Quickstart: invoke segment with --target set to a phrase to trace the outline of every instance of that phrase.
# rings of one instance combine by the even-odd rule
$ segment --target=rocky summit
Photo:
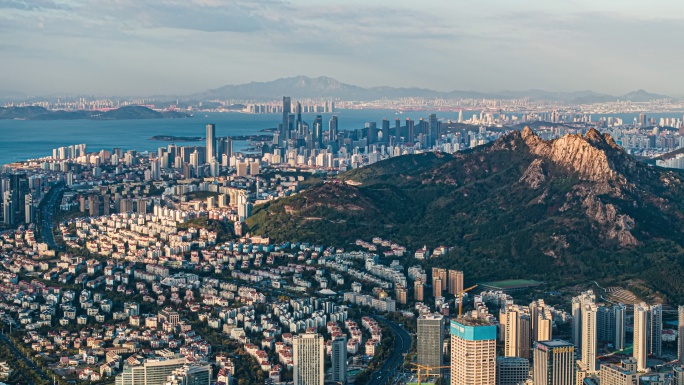
[[[567,135],[552,141],[541,140],[529,128],[507,134],[491,144],[455,154],[427,153],[397,157],[342,174],[338,179],[322,181],[295,196],[258,206],[247,224],[253,233],[266,234],[280,241],[300,240],[342,246],[359,239],[377,236],[394,240],[412,248],[446,246],[453,249],[439,265],[467,270],[481,279],[497,279],[533,276],[549,283],[567,284],[598,280],[607,284],[624,284],[635,290],[657,291],[666,296],[684,299],[684,284],[680,278],[684,272],[684,179],[679,172],[657,168],[641,163],[623,151],[609,136],[590,129],[585,135]]]

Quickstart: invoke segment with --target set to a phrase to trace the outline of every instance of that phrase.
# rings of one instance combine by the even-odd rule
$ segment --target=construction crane
[[[465,293],[477,287],[479,285],[474,285],[457,293],[458,305],[458,317],[459,319],[462,315],[462,299],[463,293]]]
[[[441,369],[450,368],[450,366],[434,366],[422,365],[415,363],[410,364],[417,367],[410,370],[416,372],[417,378],[417,385],[421,385],[424,377],[441,377]],[[440,373],[432,373],[432,371],[438,369],[439,369]]]

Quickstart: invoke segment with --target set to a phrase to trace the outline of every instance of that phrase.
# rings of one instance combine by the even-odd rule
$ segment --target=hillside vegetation
[[[429,153],[398,157],[342,174],[338,180],[316,185],[297,195],[258,206],[247,223],[253,233],[265,235],[280,241],[305,241],[342,247],[358,238],[369,240],[373,235],[391,239],[414,249],[425,245],[432,247],[443,245],[454,248],[448,257],[439,262],[442,266],[463,269],[478,280],[513,278],[537,278],[552,284],[572,284],[594,279],[609,283],[622,283],[635,278],[672,299],[684,299],[684,247],[684,178],[677,172],[654,168],[636,161],[615,144],[610,137],[591,130],[585,136],[569,135],[553,141],[543,141],[526,128],[522,133],[515,131],[488,145],[454,155]]]

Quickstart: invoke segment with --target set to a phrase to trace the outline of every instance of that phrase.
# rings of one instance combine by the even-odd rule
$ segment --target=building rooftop
[[[553,340],[543,341],[538,341],[535,343],[543,345],[550,348],[561,347],[567,347],[574,346],[573,344],[567,341],[557,339]]]
[[[453,321],[465,326],[490,326],[495,325],[486,319],[482,318],[465,317],[461,317],[451,321]]]

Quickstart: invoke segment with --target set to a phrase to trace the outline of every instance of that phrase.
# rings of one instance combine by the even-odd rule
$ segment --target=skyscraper
[[[434,366],[442,366],[443,360],[444,323],[444,317],[439,314],[422,314],[417,321],[417,362],[419,365]],[[431,373],[436,374],[440,373],[440,369],[436,369]]]
[[[206,162],[210,162],[212,158],[217,158],[216,147],[215,124],[206,124]]]
[[[574,345],[568,342],[560,340],[551,340],[549,341],[541,341],[535,342],[533,349],[533,373],[535,385],[575,385],[575,358],[574,360],[575,349]]]
[[[584,304],[582,311],[582,336],[581,351],[581,363],[584,370],[590,373],[596,372],[597,332],[597,306],[592,303]]]
[[[11,191],[3,191],[3,220],[5,225],[14,225],[14,206],[13,199]]]
[[[35,209],[33,203],[33,198],[32,194],[26,194],[25,197],[25,223],[29,224],[34,222],[35,218]]]
[[[300,102],[297,102],[295,109],[296,121],[296,128],[298,132],[301,136],[302,133],[301,131],[302,129],[302,107]]]
[[[336,116],[332,116],[329,122],[329,135],[328,139],[331,144],[337,140],[338,130],[338,117]]]
[[[529,311],[527,307],[511,304],[502,308],[500,312],[500,324],[504,331],[504,355],[510,357],[522,357],[530,360],[531,351],[531,323]]]
[[[279,126],[279,132],[278,138],[280,146],[286,147],[287,142],[290,138],[290,133],[291,127],[294,122],[294,117],[291,118],[291,97],[283,97],[282,116],[282,122]]]
[[[684,306],[680,305],[678,308],[678,359],[680,363],[684,364]]]
[[[323,148],[323,142],[322,119],[322,115],[316,115],[313,125],[313,130],[312,134],[313,146],[315,148]]]
[[[374,144],[378,142],[378,133],[377,126],[375,122],[367,122],[365,126],[367,131],[367,144],[369,145]]]
[[[662,304],[651,305],[649,314],[650,318],[649,323],[650,328],[649,343],[649,353],[659,358],[662,354]]]
[[[596,303],[596,299],[595,295],[592,290],[589,290],[580,294],[579,296],[573,297],[572,302],[572,320],[573,324],[572,330],[573,342],[579,351],[581,351],[582,335],[582,313],[585,304]]]
[[[634,335],[633,356],[637,362],[637,371],[642,372],[646,370],[646,361],[648,353],[648,343],[647,345],[649,330],[648,326],[649,316],[649,307],[644,303],[642,303],[634,306]]]
[[[429,117],[429,133],[430,141],[429,145],[431,146],[435,144],[439,138],[440,131],[439,129],[440,123],[437,119],[436,114],[430,114]]]
[[[463,317],[456,320],[452,320],[450,324],[451,344],[451,385],[496,385],[496,345],[497,327],[483,319],[472,319]]]
[[[217,160],[221,161],[224,154],[229,158],[233,155],[233,145],[231,137],[222,137],[218,139]]]
[[[408,118],[406,120],[407,134],[406,143],[410,144],[408,145],[413,145],[415,142],[415,129],[414,125],[415,125],[414,121]]]
[[[552,327],[553,321],[550,309],[546,307],[546,305],[543,299],[533,301],[529,306],[532,329],[532,341],[546,341],[552,339]]]
[[[385,143],[389,144],[389,135],[390,137],[389,131],[390,123],[385,117],[382,122],[381,135],[382,133],[382,142]]]
[[[332,380],[346,385],[347,381],[347,340],[345,335],[335,337],[332,341]]]
[[[316,333],[305,333],[296,336],[293,340],[293,375],[294,385],[324,385],[324,341],[323,337]]]
[[[626,310],[626,306],[621,303],[612,307],[613,309],[615,324],[614,349],[620,350],[624,349],[625,345],[625,328]]]

